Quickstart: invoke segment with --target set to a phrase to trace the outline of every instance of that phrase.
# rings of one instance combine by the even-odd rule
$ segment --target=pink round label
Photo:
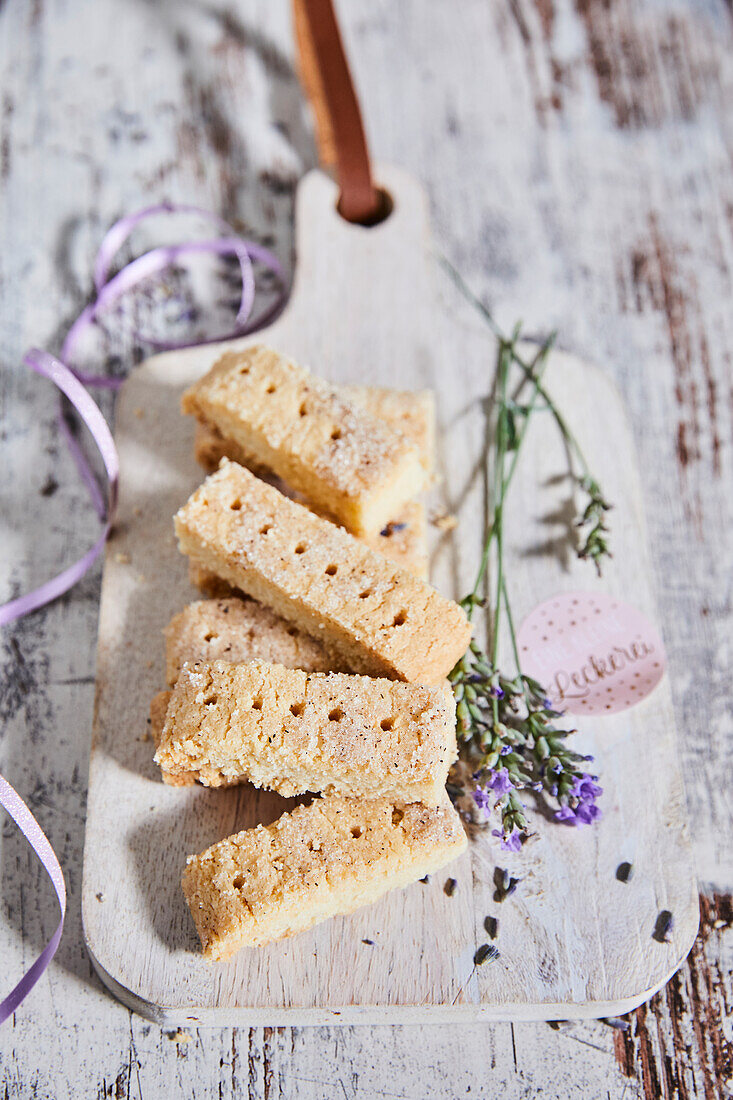
[[[542,684],[556,708],[578,714],[610,714],[626,709],[648,696],[660,681],[665,669],[664,647],[658,631],[638,610],[618,599],[601,593],[571,592],[552,597],[535,608],[522,623],[517,639],[522,670]]]

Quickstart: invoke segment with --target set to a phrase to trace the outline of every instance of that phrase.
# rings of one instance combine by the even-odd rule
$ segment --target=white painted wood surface
[[[86,941],[98,972],[124,1002],[164,1024],[376,1023],[444,1019],[545,1019],[614,1015],[633,1009],[666,982],[692,945],[698,927],[698,904],[668,684],[642,704],[619,715],[583,722],[582,750],[596,755],[604,784],[604,820],[591,830],[573,830],[535,816],[535,836],[518,857],[503,855],[488,830],[476,832],[467,855],[442,874],[384,898],[379,904],[269,948],[243,951],[230,963],[213,966],[201,959],[179,883],[186,857],[234,831],[274,820],[285,804],[279,797],[247,787],[222,791],[165,787],[160,781],[145,728],[149,700],[164,685],[162,629],[192,596],[172,532],[172,515],[203,478],[192,457],[193,423],[180,415],[180,393],[210,367],[220,349],[198,348],[154,357],[135,369],[117,399],[116,434],[121,460],[119,510],[114,537],[108,541],[103,578],[82,898]],[[297,274],[290,304],[282,318],[259,338],[333,381],[436,388],[442,492],[456,503],[458,529],[441,540],[436,565],[438,587],[456,597],[470,589],[484,535],[483,485],[484,407],[496,347],[487,336],[484,362],[462,362],[456,377],[435,360],[438,331],[428,278],[430,256],[424,195],[406,174],[382,167],[378,174],[395,202],[393,215],[377,229],[348,226],[336,213],[337,190],[331,180],[316,170],[301,183],[296,202]],[[633,443],[618,396],[596,368],[559,353],[551,359],[546,378],[614,503],[614,557],[600,586],[590,566],[573,558],[573,531],[559,520],[573,495],[565,450],[551,419],[538,412],[512,495],[511,549],[506,560],[521,615],[560,590],[597,587],[629,600],[654,619],[645,528]],[[499,961],[477,968],[472,964],[488,913],[499,917]],[[500,906],[494,900],[496,866],[506,866],[522,883]],[[661,908],[676,915],[670,942],[659,944],[652,935]],[[636,865],[633,883],[620,884],[614,872],[623,858]],[[637,760],[651,765],[640,799]],[[449,872],[459,884],[452,898],[442,888]]]
[[[339,8],[374,150],[382,158],[406,166],[428,189],[436,248],[451,259],[507,328],[521,315],[532,333],[558,327],[562,346],[599,363],[622,390],[639,454],[660,620],[667,646],[701,896],[704,929],[686,966],[651,1005],[632,1014],[627,1036],[596,1022],[574,1023],[555,1033],[544,1024],[202,1030],[181,1043],[113,1001],[94,977],[81,939],[80,884],[99,587],[97,572],[68,598],[2,635],[0,768],[24,793],[61,856],[71,894],[65,937],[52,969],[0,1036],[0,1078],[9,1097],[150,1096],[334,1098],[547,1097],[715,1096],[725,1092],[729,1051],[724,1022],[731,1005],[731,811],[730,569],[733,516],[730,384],[733,318],[728,307],[733,280],[731,99],[733,24],[727,0],[623,0],[615,5],[569,0],[465,0],[459,7],[430,0],[350,0]],[[8,597],[39,582],[90,544],[99,529],[53,428],[54,395],[18,365],[31,342],[54,348],[88,297],[92,257],[104,230],[118,214],[162,198],[196,202],[235,218],[288,262],[292,252],[292,187],[316,158],[296,78],[287,6],[279,0],[138,4],[100,0],[8,0],[0,13],[3,83],[0,102],[1,346],[0,591]],[[2,969],[14,979],[56,925],[54,894],[14,830],[0,834]],[[461,356],[483,362],[486,328],[437,269],[438,315],[459,328]],[[88,365],[122,372],[145,354],[128,336],[137,307],[125,307],[102,334]]]

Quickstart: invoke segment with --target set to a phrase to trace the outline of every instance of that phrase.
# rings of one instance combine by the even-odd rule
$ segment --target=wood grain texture
[[[447,254],[508,328],[519,315],[538,334],[558,325],[563,346],[601,363],[622,389],[639,453],[660,617],[667,648],[703,902],[722,914],[718,929],[706,922],[672,1001],[663,993],[631,1021],[634,1042],[615,1059],[613,1030],[599,1023],[576,1023],[554,1032],[542,1024],[348,1029],[220,1029],[180,1043],[121,1009],[95,983],[82,945],[79,892],[99,588],[93,575],[61,603],[3,634],[1,769],[28,798],[66,867],[71,901],[66,934],[52,971],[0,1036],[0,1072],[8,1096],[157,1095],[173,1086],[185,1096],[349,1097],[603,1097],[724,1095],[730,1075],[731,934],[716,900],[730,892],[730,728],[731,394],[733,239],[731,6],[724,0],[637,0],[610,5],[559,0],[464,0],[459,9],[435,0],[350,0],[339,8],[373,147],[382,159],[402,163],[428,187],[436,247]],[[163,197],[197,202],[234,217],[288,261],[292,250],[292,188],[315,155],[297,81],[286,5],[262,2],[114,5],[108,0],[16,2],[0,12],[0,47],[4,76],[0,108],[2,339],[2,583],[8,596],[42,579],[92,542],[97,526],[53,429],[54,397],[16,365],[30,342],[54,347],[89,293],[91,257],[103,231],[117,214]],[[1,843],[5,968],[16,975],[55,925],[54,897],[21,840],[4,828]],[[129,331],[145,314],[145,298],[120,312],[89,358],[119,372],[144,356]],[[486,330],[438,271],[439,312],[461,328],[460,356],[483,362]]]

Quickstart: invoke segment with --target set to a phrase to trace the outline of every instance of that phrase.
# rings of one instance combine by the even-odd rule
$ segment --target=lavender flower
[[[473,798],[476,805],[480,811],[489,812],[490,808],[490,795],[483,787],[477,787],[473,792]]]
[[[499,795],[505,794],[514,789],[506,766],[491,772],[488,781],[489,788]]]
[[[556,820],[564,822],[569,825],[578,826],[590,824],[601,816],[600,808],[594,802],[603,793],[602,788],[596,783],[594,777],[587,774],[576,775],[574,782],[568,793],[569,797],[573,801],[573,805],[563,805],[555,814]]]
[[[500,839],[502,849],[509,851],[520,851],[522,846],[522,833],[516,828],[506,836],[501,829],[492,830],[492,835]]]
[[[587,773],[580,776],[576,776],[575,782],[570,792],[572,796],[576,797],[582,802],[590,802],[594,801],[603,793],[603,789],[595,782],[595,778]]]

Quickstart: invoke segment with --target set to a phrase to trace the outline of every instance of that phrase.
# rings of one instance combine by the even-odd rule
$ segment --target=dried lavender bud
[[[485,930],[492,940],[496,938],[498,931],[498,918],[491,916],[487,916],[484,921],[484,926]]]
[[[430,876],[426,874],[426,875],[419,880],[420,882],[424,884],[428,884],[430,880]]]
[[[513,893],[521,880],[515,877],[511,876],[507,870],[497,866],[494,871],[494,881],[496,888],[494,896],[494,900],[498,902],[502,901]]]
[[[444,885],[444,892],[448,897],[452,897],[454,893],[457,886],[457,881],[453,878],[449,878]]]
[[[620,882],[627,883],[633,878],[634,870],[633,864],[629,862],[622,862],[618,867],[616,871],[616,877]]]
[[[673,916],[671,912],[667,910],[662,910],[657,917],[653,937],[657,942],[664,943],[668,942],[667,937],[673,926]]]
[[[388,537],[392,534],[404,530],[407,526],[407,524],[403,522],[389,522],[380,532],[381,536]]]
[[[499,951],[494,945],[484,944],[479,947],[474,956],[474,965],[478,966],[487,961],[492,961],[499,957]]]
[[[629,1022],[619,1017],[611,1017],[609,1018],[600,1018],[600,1021],[610,1027],[625,1032],[629,1030],[630,1026]]]
[[[363,940],[362,938],[362,943],[366,945],[372,946],[374,945],[374,941],[370,939],[366,938],[364,938]]]

